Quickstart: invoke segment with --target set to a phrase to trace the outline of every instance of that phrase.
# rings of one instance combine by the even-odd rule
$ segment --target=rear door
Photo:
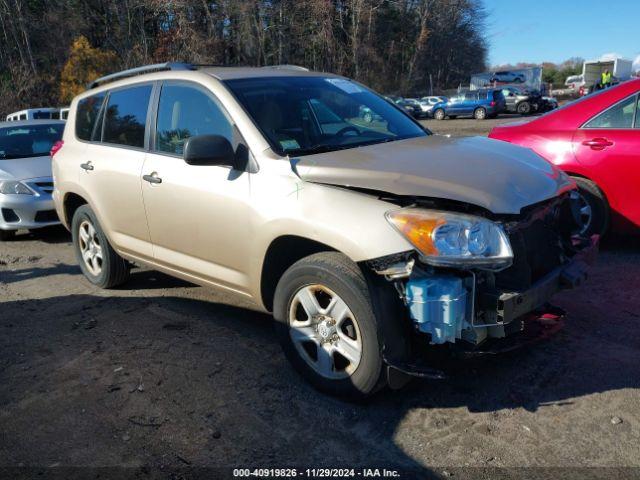
[[[573,142],[576,158],[589,172],[593,181],[604,191],[614,214],[613,222],[622,228],[640,226],[640,119],[639,96],[637,93],[613,105],[590,120],[574,134]]]
[[[251,262],[256,261],[247,255],[251,242],[251,206],[249,173],[222,166],[197,166],[187,164],[183,159],[183,151],[186,140],[191,136],[212,134],[227,137],[239,154],[246,149],[234,124],[225,109],[209,90],[193,82],[167,81],[162,84],[154,115],[150,149],[144,163],[142,189],[154,252],[155,262],[166,267],[209,282],[243,292],[248,290],[248,273]]]
[[[462,113],[464,108],[464,104],[465,98],[464,94],[458,94],[450,99],[446,108],[447,114],[457,115]]]
[[[109,92],[96,125],[92,126],[91,141],[88,145],[83,159],[79,161],[80,183],[89,196],[91,205],[108,237],[117,249],[135,256],[152,259],[152,251],[141,189],[141,174],[145,156],[145,136],[148,111],[153,84],[145,83],[114,89]]]

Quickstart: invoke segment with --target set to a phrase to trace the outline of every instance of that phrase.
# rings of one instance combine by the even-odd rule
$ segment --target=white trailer
[[[609,70],[613,77],[614,81],[620,82],[630,79],[632,74],[633,62],[627,59],[617,58],[618,59],[606,60],[602,60],[584,61],[583,68],[582,78],[585,86],[590,87],[601,82],[601,76],[605,69]]]

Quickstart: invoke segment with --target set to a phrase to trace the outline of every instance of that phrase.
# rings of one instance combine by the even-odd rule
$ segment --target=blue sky
[[[629,59],[638,59],[636,66],[640,69],[640,0],[534,0],[530,1],[514,0],[483,0],[489,13],[488,21],[489,31],[489,65],[523,62],[540,63],[544,61],[559,62],[576,56],[588,59],[597,59],[604,55],[614,54]]]

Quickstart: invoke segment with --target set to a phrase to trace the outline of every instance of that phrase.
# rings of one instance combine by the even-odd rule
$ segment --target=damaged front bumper
[[[510,351],[547,338],[557,332],[563,326],[564,312],[549,303],[553,296],[562,290],[578,287],[587,279],[587,270],[596,258],[598,247],[598,236],[588,239],[583,239],[575,244],[575,254],[559,266],[535,281],[525,289],[512,289],[496,286],[495,277],[491,274],[486,275],[481,272],[425,269],[419,264],[414,265],[413,260],[397,263],[375,271],[394,283],[408,311],[413,333],[411,354],[400,354],[396,351],[382,351],[389,369],[388,378],[407,375],[429,378],[443,378],[445,374],[422,354],[427,350],[447,350],[465,358]]]

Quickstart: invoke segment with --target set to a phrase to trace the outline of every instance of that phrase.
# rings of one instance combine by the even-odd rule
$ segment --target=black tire
[[[474,119],[479,120],[485,120],[487,117],[487,112],[485,108],[481,107],[475,109],[473,115]]]
[[[356,401],[365,399],[386,385],[386,378],[383,374],[383,362],[381,352],[381,334],[374,312],[367,283],[360,268],[345,255],[335,252],[322,252],[304,258],[292,265],[283,275],[278,283],[274,298],[274,312],[276,331],[285,354],[295,369],[318,390],[328,394]],[[361,346],[361,352],[358,365],[346,378],[332,379],[320,374],[300,352],[301,344],[296,345],[292,338],[290,313],[297,312],[295,308],[296,295],[305,288],[314,285],[319,285],[328,289],[342,299],[352,314]],[[308,341],[310,352],[321,348],[316,341]],[[332,371],[336,372],[337,361],[333,355]],[[308,317],[305,308],[301,314]],[[307,358],[312,359],[313,354],[307,354]],[[315,340],[321,339],[319,332]],[[316,357],[320,355],[316,350]]]
[[[444,110],[440,108],[438,110],[437,108],[433,115],[434,119],[439,120],[443,120],[446,118],[446,114]]]
[[[7,241],[12,240],[15,236],[16,231],[14,230],[0,230],[0,241]]]
[[[596,234],[603,236],[608,230],[610,219],[610,209],[605,196],[595,183],[582,177],[572,177],[576,182],[578,186],[581,198],[589,207],[591,212],[590,221],[586,228],[581,233],[585,236],[589,236]]]
[[[527,101],[521,101],[516,107],[516,112],[521,115],[527,115],[532,112],[531,111],[531,104]]]
[[[106,289],[112,288],[122,284],[128,280],[130,272],[130,266],[124,259],[117,254],[110,244],[91,208],[87,205],[83,205],[76,210],[73,216],[72,223],[72,241],[77,260],[84,275],[90,282],[99,287]],[[100,263],[100,270],[96,273],[92,272],[87,265],[83,257],[81,244],[80,227],[87,222],[95,229],[96,244],[98,244],[102,252],[102,259]]]

